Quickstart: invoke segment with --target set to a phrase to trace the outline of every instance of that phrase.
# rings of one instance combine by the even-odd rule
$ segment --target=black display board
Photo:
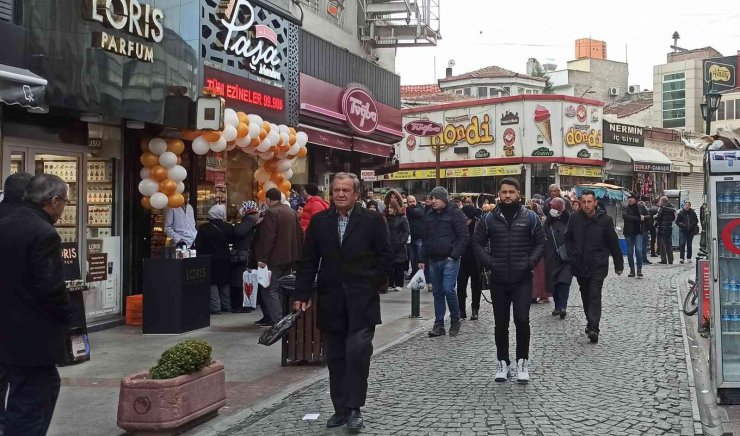
[[[143,334],[179,334],[210,326],[210,300],[211,256],[199,256],[194,258],[182,259],[143,259]]]

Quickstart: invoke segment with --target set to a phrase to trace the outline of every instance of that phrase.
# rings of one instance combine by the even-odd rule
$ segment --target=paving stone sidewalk
[[[429,338],[423,333],[376,356],[372,362],[367,406],[363,409],[366,427],[361,434],[376,435],[572,435],[694,434],[686,364],[674,280],[687,275],[694,265],[645,266],[645,279],[618,277],[612,273],[605,283],[600,343],[590,344],[584,333],[585,321],[575,279],[572,287],[568,315],[564,321],[550,315],[552,304],[534,304],[530,313],[532,327],[530,381],[528,385],[494,382],[495,353],[492,309],[485,303],[479,321],[465,321],[459,337]],[[346,429],[325,429],[325,421],[333,412],[328,392],[328,381],[322,381],[294,394],[276,405],[252,415],[223,433],[227,435],[295,435],[346,434]],[[318,421],[304,422],[301,418],[307,413],[322,413]],[[514,352],[513,322],[510,349]]]

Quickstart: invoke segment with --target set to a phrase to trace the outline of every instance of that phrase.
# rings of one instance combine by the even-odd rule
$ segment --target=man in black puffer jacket
[[[582,212],[571,214],[566,235],[566,245],[571,264],[571,271],[577,279],[580,289],[585,314],[587,321],[586,333],[592,343],[597,343],[599,339],[601,310],[601,297],[604,280],[608,274],[609,262],[609,255],[613,258],[615,271],[618,275],[622,274],[624,267],[624,261],[612,218],[598,207],[594,192],[590,190],[584,190],[581,196]]]
[[[509,335],[510,311],[513,303],[514,322],[516,329],[516,346],[517,380],[521,383],[529,382],[528,359],[530,334],[529,313],[532,296],[532,272],[534,267],[544,254],[546,239],[543,227],[537,215],[520,204],[520,188],[517,179],[505,178],[499,184],[500,205],[482,219],[476,227],[473,242],[480,265],[489,267],[491,275],[491,292],[493,303],[495,326],[495,338],[498,365],[495,380],[500,382],[507,381],[510,363],[509,354]],[[486,251],[486,245],[490,243],[491,254]]]
[[[421,260],[419,256],[422,244],[424,229],[424,215],[425,211],[424,206],[417,204],[416,198],[409,194],[406,198],[407,205],[406,208],[406,215],[410,228],[410,242],[408,245],[409,257],[411,265],[411,278],[418,272],[418,264]],[[427,278],[425,273],[425,279]]]
[[[676,218],[676,211],[674,207],[669,201],[667,197],[664,196],[659,199],[660,208],[656,219],[658,246],[658,250],[661,257],[660,264],[673,264],[673,250],[672,239],[673,223]]]
[[[630,269],[629,277],[635,277],[635,263],[637,267],[637,277],[642,279],[643,249],[642,235],[643,237],[642,227],[645,217],[641,214],[636,195],[631,193],[628,198],[628,204],[623,210],[622,214],[624,223],[623,232],[627,247],[627,256]]]
[[[449,306],[451,323],[450,328],[450,336],[457,336],[461,325],[459,304],[456,292],[456,281],[460,266],[460,259],[468,245],[470,238],[465,216],[461,210],[449,202],[447,190],[441,187],[435,187],[430,194],[432,198],[432,207],[424,214],[424,237],[422,245],[422,262],[418,265],[422,270],[427,264],[430,269],[430,277],[432,282],[435,312],[435,321],[433,329],[429,333],[430,338],[445,335],[444,320],[447,306]]]

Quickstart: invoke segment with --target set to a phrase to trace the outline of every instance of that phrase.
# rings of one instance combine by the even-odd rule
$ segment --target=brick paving
[[[606,281],[600,340],[599,344],[590,344],[584,333],[585,319],[575,281],[572,287],[568,316],[564,321],[550,315],[552,304],[533,304],[530,315],[532,327],[530,381],[528,385],[494,382],[495,353],[492,309],[484,303],[479,321],[465,321],[459,337],[427,338],[425,332],[374,357],[371,368],[368,400],[363,412],[366,424],[363,435],[623,435],[694,434],[688,381],[675,288],[676,279],[689,273],[694,265],[645,266],[646,278],[642,280],[611,275]],[[275,405],[250,416],[222,433],[226,435],[301,435],[346,434],[346,429],[325,429],[325,421],[333,413],[326,380],[305,388]],[[318,421],[303,422],[304,413],[322,413]],[[510,335],[514,352],[513,322]]]

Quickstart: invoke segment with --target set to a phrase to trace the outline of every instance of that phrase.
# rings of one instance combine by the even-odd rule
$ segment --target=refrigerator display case
[[[712,379],[717,392],[717,402],[724,404],[740,404],[740,160],[740,151],[728,150],[726,151],[712,151],[708,153],[710,171],[706,177],[708,213],[707,220],[709,224],[708,234],[710,258],[711,308],[712,325],[711,336]]]

